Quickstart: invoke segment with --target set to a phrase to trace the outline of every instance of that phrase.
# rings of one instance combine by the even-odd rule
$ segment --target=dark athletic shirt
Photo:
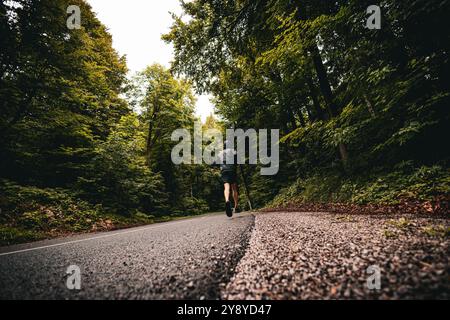
[[[222,172],[227,171],[236,171],[237,157],[236,152],[232,149],[225,149],[219,153],[218,158],[221,159],[222,159],[223,163],[219,165]],[[230,151],[233,155],[234,162],[233,164],[229,163],[226,163],[226,159],[228,154],[230,154]]]

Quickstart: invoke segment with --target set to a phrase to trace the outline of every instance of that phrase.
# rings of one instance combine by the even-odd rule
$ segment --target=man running
[[[238,197],[237,174],[237,160],[236,151],[233,149],[228,147],[229,143],[225,140],[224,146],[224,150],[219,153],[218,158],[221,159],[220,169],[221,171],[221,177],[224,184],[225,210],[228,217],[232,217],[233,213],[237,213],[240,212],[238,205]],[[233,209],[231,206],[230,197],[230,191],[232,191],[234,205]],[[230,159],[234,159],[233,163],[228,163]]]

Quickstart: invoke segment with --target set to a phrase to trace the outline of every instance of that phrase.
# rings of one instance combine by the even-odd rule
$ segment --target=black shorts
[[[237,176],[235,171],[222,171],[221,174],[221,176],[223,183],[228,183],[233,184],[237,183]]]

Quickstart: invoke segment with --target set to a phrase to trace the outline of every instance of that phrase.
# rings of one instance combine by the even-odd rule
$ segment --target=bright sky
[[[100,0],[86,0],[97,14],[100,21],[107,26],[113,37],[113,46],[121,55],[126,54],[128,67],[132,73],[143,70],[147,66],[153,63],[158,63],[169,68],[173,55],[172,46],[167,44],[161,40],[161,35],[168,32],[172,22],[170,11],[178,15],[182,13],[178,0],[128,0],[124,1]],[[196,108],[196,114],[204,120],[213,111],[213,107],[207,96],[198,96]]]

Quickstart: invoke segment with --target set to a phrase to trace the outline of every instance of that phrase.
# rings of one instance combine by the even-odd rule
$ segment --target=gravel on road
[[[416,215],[348,215],[327,213],[271,212],[256,215],[254,228],[247,251],[236,268],[236,273],[221,294],[222,299],[414,299],[450,299],[449,265],[448,261],[449,251],[449,220],[445,218],[433,218]],[[379,270],[379,290],[377,279]]]

